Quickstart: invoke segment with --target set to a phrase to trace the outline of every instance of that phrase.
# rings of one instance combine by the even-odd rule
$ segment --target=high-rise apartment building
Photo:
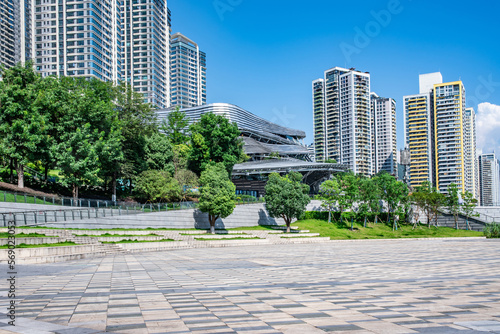
[[[319,92],[321,79],[313,82],[315,130],[315,146],[317,146],[317,152],[321,152],[320,147],[325,146],[322,160],[317,155],[317,161],[323,161],[331,159],[348,166],[355,173],[368,176],[373,174],[372,153],[371,113],[370,92],[370,74],[351,69],[335,68],[325,71],[323,82],[323,94]],[[315,129],[324,129],[324,136],[319,134]],[[323,112],[320,111],[321,101],[323,101]],[[324,119],[320,121],[322,113]]]
[[[433,94],[434,84],[438,84],[442,83],[442,75],[437,73],[419,75],[419,84],[420,90],[419,94],[404,96],[404,117],[405,147],[409,152],[410,156],[409,177],[409,183],[414,188],[421,186],[424,181],[434,183],[433,175],[434,165],[434,153],[433,137],[434,132],[433,123]]]
[[[480,155],[478,161],[479,165],[480,201],[480,206],[499,206],[500,204],[499,192],[500,182],[500,171],[499,162],[496,157],[494,152],[490,154],[484,154]]]
[[[16,34],[15,19],[19,14],[19,3],[14,0],[4,0],[0,2],[0,65],[4,65],[8,67],[14,66],[16,62],[16,52],[15,48],[16,40]]]
[[[182,108],[188,108],[206,104],[206,54],[200,50],[196,43],[180,33],[176,33],[171,37],[170,55],[171,69],[170,67],[171,85],[170,89],[172,106],[179,106]]]
[[[372,146],[373,172],[375,174],[381,171],[385,171],[393,175],[397,175],[397,169],[396,116],[396,101],[391,98],[387,98],[379,97],[376,93],[371,93],[372,123],[372,137],[373,135]]]
[[[170,106],[170,36],[171,16],[165,0],[6,0],[0,4],[0,62],[9,66],[32,59],[37,71],[43,76],[55,75],[60,76],[76,76],[116,82],[126,81],[145,97],[145,101],[162,108]],[[10,57],[4,57],[4,44],[10,47],[5,53]]]
[[[479,199],[478,167],[476,149],[476,136],[475,113],[474,108],[468,108],[464,110],[463,119],[464,145],[464,163],[465,185],[465,189],[473,194],[476,199]]]
[[[35,0],[32,4],[32,21],[33,58],[37,71],[44,76],[54,75],[67,76],[78,76],[116,82],[121,80],[121,19],[118,0],[107,0],[103,1],[91,0],[70,0],[59,2],[55,0]]]
[[[324,79],[320,79],[313,81],[312,85],[313,97],[313,110],[314,132],[314,141],[315,157],[316,161],[321,161],[321,162],[326,160],[326,139],[325,132],[326,134],[325,121],[326,121],[325,114],[325,104]]]
[[[439,84],[434,85],[433,99],[434,117],[435,172],[436,188],[443,193],[447,193],[449,185],[453,183],[458,186],[459,191],[463,192],[466,190],[465,171],[465,155],[463,122],[465,109],[465,88],[461,81]]]
[[[171,14],[166,0],[122,0],[121,6],[123,30],[123,75],[122,79],[130,84],[137,91],[143,94],[146,101],[160,108],[170,107],[170,50]]]

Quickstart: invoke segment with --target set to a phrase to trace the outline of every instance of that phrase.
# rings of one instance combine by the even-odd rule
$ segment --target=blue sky
[[[370,72],[372,90],[381,96],[394,98],[397,102],[398,136],[398,147],[404,147],[402,96],[418,93],[418,74],[440,71],[445,81],[462,80],[466,86],[468,103],[478,111],[478,104],[488,101],[479,108],[478,123],[478,146],[484,146],[484,151],[499,148],[500,132],[494,124],[500,124],[500,25],[498,17],[500,5],[497,1],[419,1],[415,0],[353,1],[315,0],[311,1],[255,0],[169,0],[168,5],[172,12],[172,31],[184,34],[198,43],[201,49],[207,53],[207,85],[208,103],[223,102],[236,104],[260,116],[282,125],[304,130],[307,134],[306,143],[313,143],[313,131],[311,85],[312,80],[322,77],[325,70],[334,66],[351,67]],[[341,46],[357,48],[349,54],[342,51]],[[359,31],[367,34],[368,39],[356,39]],[[493,136],[484,137],[489,130]],[[382,11],[386,14],[376,18]]]

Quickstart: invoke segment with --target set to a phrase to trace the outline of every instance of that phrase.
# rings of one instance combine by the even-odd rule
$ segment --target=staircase
[[[58,236],[68,241],[73,242],[80,245],[96,245],[96,251],[100,253],[104,252],[107,254],[126,253],[127,251],[122,248],[118,245],[114,244],[103,244],[99,242],[97,238],[92,237],[75,235],[69,230],[56,230],[48,229],[44,231],[44,235],[51,236]]]
[[[442,212],[438,215],[438,226],[442,227],[446,227],[455,228],[455,221],[454,216],[449,214]],[[486,224],[480,221],[475,219],[473,217],[468,219],[469,225],[470,225],[470,229],[474,231],[478,231],[482,232]],[[466,218],[460,214],[457,219],[458,223],[458,228],[463,230],[467,229],[466,224]],[[435,224],[434,218],[430,224]]]

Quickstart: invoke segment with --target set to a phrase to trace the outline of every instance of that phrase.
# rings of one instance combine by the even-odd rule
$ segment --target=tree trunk
[[[331,210],[329,210],[328,221],[328,223],[331,223]]]
[[[112,197],[112,201],[116,201],[116,196],[117,180],[117,174],[118,173],[114,172],[112,178],[112,189],[113,193]]]
[[[209,213],[210,230],[210,233],[213,234],[215,234],[215,225],[216,221],[218,218],[218,217],[214,215],[210,215]]]
[[[77,184],[73,183],[72,187],[72,191],[73,199],[76,200],[78,199],[78,189],[79,189]]]
[[[18,163],[16,167],[17,172],[18,176],[18,187],[20,188],[24,188],[24,167],[22,164]]]
[[[366,228],[367,216],[365,214],[364,224],[365,229]]]
[[[13,173],[14,167],[14,159],[11,158],[10,161],[9,166],[10,164],[10,183],[12,184],[14,181],[14,177]]]
[[[458,220],[456,215],[454,214],[455,226],[456,230],[460,229],[458,227]]]
[[[291,231],[291,226],[290,228],[291,223],[291,219],[287,217],[285,217],[285,220],[287,229],[286,233],[290,233]]]

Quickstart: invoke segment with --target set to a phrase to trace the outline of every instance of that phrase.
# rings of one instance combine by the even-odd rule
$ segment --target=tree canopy
[[[203,212],[208,213],[211,233],[215,233],[215,224],[218,218],[225,218],[232,214],[236,204],[235,205],[236,196],[235,194],[236,188],[229,178],[229,175],[224,164],[223,163],[209,164],[201,175],[199,181],[201,185],[201,192],[199,200],[199,209]]]
[[[308,195],[309,191],[309,186],[302,183],[302,175],[296,172],[292,172],[287,175],[281,176],[276,173],[270,174],[269,179],[265,187],[265,192],[266,208],[270,216],[276,218],[283,218],[287,227],[287,233],[289,233],[292,220],[300,217],[305,211],[307,204],[311,201]]]
[[[243,155],[243,144],[240,138],[240,131],[235,123],[230,123],[228,119],[222,116],[211,113],[208,113],[203,115],[199,121],[190,126],[191,138],[191,150],[189,160],[189,168],[199,175],[205,170],[210,163],[222,163],[229,175],[231,175],[233,166],[240,160]]]

